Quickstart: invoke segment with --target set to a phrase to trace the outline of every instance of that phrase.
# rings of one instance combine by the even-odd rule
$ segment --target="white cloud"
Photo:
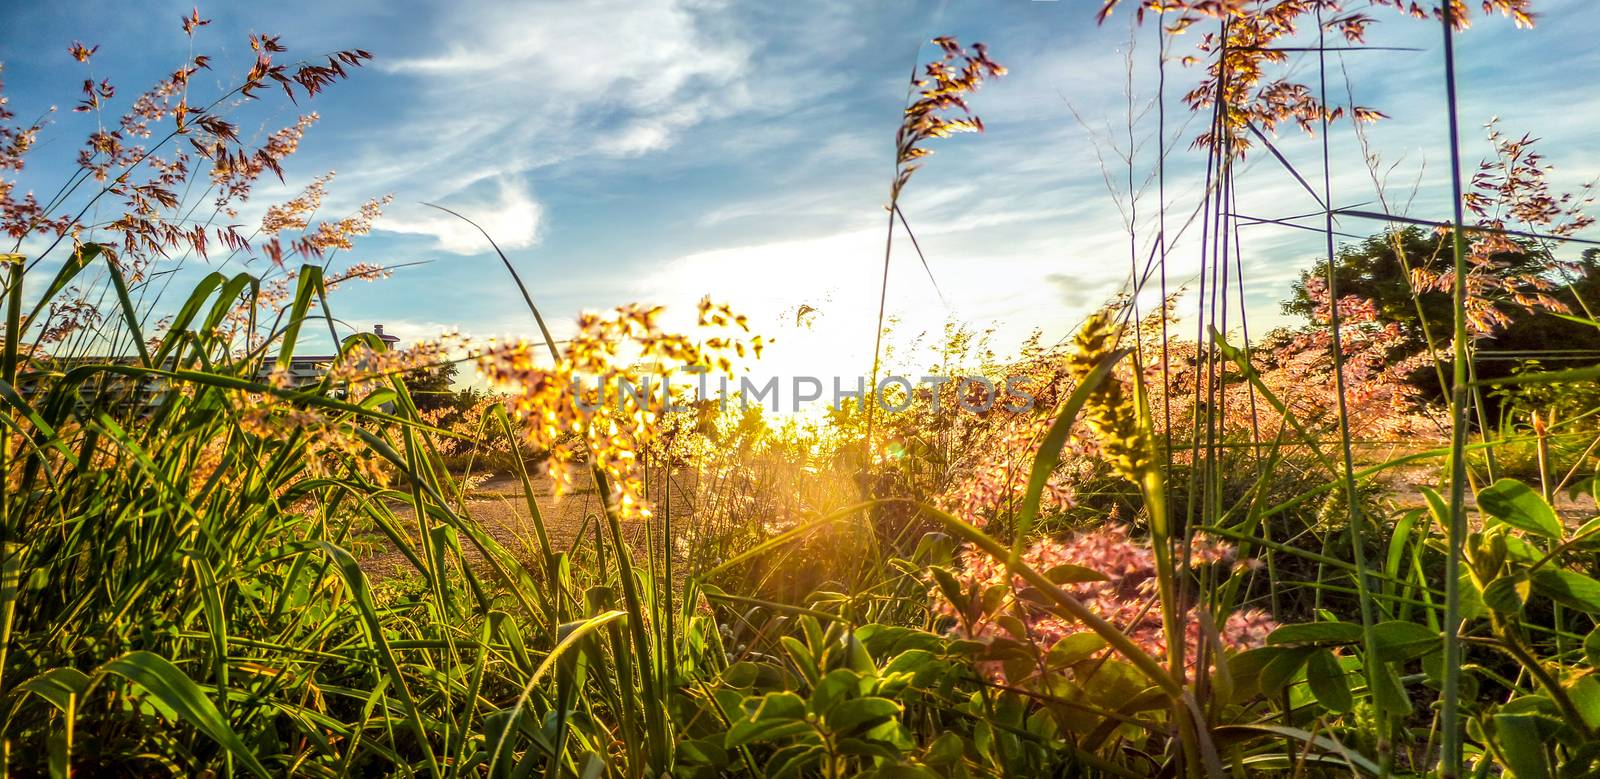
[[[378,225],[387,232],[429,235],[443,251],[465,254],[485,251],[485,242],[475,229],[455,217],[410,203],[431,200],[456,209],[478,221],[504,249],[527,247],[540,240],[542,208],[527,184],[534,172],[579,157],[627,159],[668,149],[699,123],[729,116],[753,104],[741,81],[748,73],[751,48],[725,21],[721,0],[575,0],[571,2],[495,3],[485,1],[460,3],[429,23],[431,47],[410,58],[378,63],[391,76],[414,82],[413,101],[396,121],[370,134],[353,168],[368,172],[357,182],[363,190],[397,190],[403,197]]]
[[[704,120],[727,115],[749,102],[739,82],[749,63],[750,45],[716,23],[722,3],[699,0],[579,0],[572,2],[524,4],[466,3],[438,21],[443,50],[383,65],[388,72],[419,78],[425,100],[418,120],[446,134],[446,155],[469,170],[510,165],[532,166],[587,153],[626,157],[670,147],[682,130]],[[469,122],[464,130],[462,117],[514,117],[513,121]],[[521,147],[510,161],[496,155]]]
[[[484,229],[502,249],[524,248],[535,244],[540,236],[541,207],[526,186],[501,177],[494,198],[455,198],[439,204],[470,218]],[[476,254],[488,250],[487,242],[480,231],[457,216],[421,205],[398,208],[376,224],[378,229],[389,232],[431,236],[440,250],[457,254]]]

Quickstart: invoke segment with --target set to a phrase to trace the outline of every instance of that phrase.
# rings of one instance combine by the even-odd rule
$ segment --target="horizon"
[[[707,292],[745,313],[770,345],[762,372],[851,374],[865,369],[883,257],[883,215],[893,163],[893,137],[911,64],[928,58],[937,33],[984,44],[1011,73],[991,81],[970,101],[986,132],[940,140],[899,202],[928,267],[898,229],[888,285],[889,345],[904,354],[952,323],[993,334],[994,348],[1008,354],[1034,331],[1051,343],[1127,286],[1132,258],[1149,254],[1157,210],[1184,214],[1203,190],[1205,154],[1188,144],[1201,127],[1178,99],[1201,74],[1177,62],[1199,36],[1174,36],[1166,68],[1167,209],[1158,209],[1155,192],[1155,28],[1122,8],[1100,27],[1082,2],[1017,2],[990,18],[975,4],[925,3],[850,14],[842,4],[775,9],[726,2],[663,0],[645,5],[532,3],[515,12],[480,3],[440,19],[418,18],[369,2],[329,9],[338,19],[311,24],[307,5],[207,10],[193,48],[216,53],[215,66],[194,87],[212,89],[243,60],[239,45],[248,29],[282,35],[292,58],[353,46],[374,52],[374,62],[316,99],[266,112],[239,111],[246,137],[294,122],[296,112],[319,114],[279,183],[261,186],[235,221],[246,226],[329,170],[344,170],[331,181],[323,212],[339,216],[371,197],[395,196],[372,232],[332,262],[400,266],[388,280],[346,285],[332,298],[342,335],[381,324],[408,344],[456,331],[482,339],[536,334],[492,250],[470,225],[422,204],[438,202],[481,223],[521,271],[559,339],[570,332],[576,314],[632,302],[668,306],[668,317],[684,317]],[[0,10],[0,28],[32,31],[26,40],[0,35],[9,106],[23,117],[57,106],[18,189],[49,192],[75,165],[64,153],[95,125],[65,102],[83,78],[116,72],[121,92],[106,114],[183,59],[190,44],[175,24],[189,5],[134,16],[41,6]],[[1458,36],[1464,176],[1491,149],[1478,129],[1496,110],[1507,135],[1533,134],[1558,171],[1554,191],[1572,191],[1600,170],[1600,145],[1584,127],[1600,105],[1592,94],[1552,103],[1518,84],[1594,81],[1600,59],[1580,31],[1581,2],[1541,3],[1538,28],[1522,31],[1497,14]],[[1412,88],[1439,79],[1437,26],[1380,11],[1367,43],[1415,50],[1342,52],[1329,68],[1350,78],[1329,86],[1330,103],[1373,106],[1390,117],[1366,127],[1380,174],[1413,218],[1448,220],[1448,161],[1423,151],[1445,140],[1428,92]],[[1293,280],[1323,253],[1319,206],[1258,146],[1238,172],[1239,213],[1265,219],[1313,214],[1314,231],[1266,224],[1240,229],[1246,312],[1257,333],[1291,321],[1278,310]],[[1334,203],[1377,210],[1373,170],[1359,164],[1332,170]],[[1321,186],[1320,141],[1285,123],[1273,143],[1316,186]],[[1190,228],[1168,245],[1172,288],[1189,292],[1179,316],[1192,312],[1197,231]],[[1124,212],[1129,171],[1123,161],[1130,111],[1138,117],[1133,131],[1138,240],[1130,247]],[[167,284],[210,269],[267,271],[267,260],[221,262],[187,259]],[[1340,120],[1329,137],[1333,160],[1362,159],[1350,121]],[[1383,222],[1339,219],[1340,243],[1381,231]],[[101,46],[87,67],[67,54],[69,41]],[[1290,73],[1316,64],[1301,52],[1284,68]],[[1123,55],[1133,40],[1131,99]],[[1146,288],[1145,311],[1160,296]]]

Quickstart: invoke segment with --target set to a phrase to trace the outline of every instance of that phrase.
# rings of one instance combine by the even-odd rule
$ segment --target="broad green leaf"
[[[1272,645],[1315,643],[1353,643],[1361,640],[1362,629],[1360,624],[1342,622],[1313,622],[1307,623],[1284,625],[1274,630],[1267,638],[1267,644]]]
[[[922,761],[928,765],[937,767],[947,765],[960,760],[964,752],[963,740],[957,733],[947,731],[942,734],[928,746],[922,757]]]
[[[857,638],[852,632],[845,635],[843,641],[845,646],[847,662],[851,668],[860,673],[869,675],[877,672],[876,663],[864,643]]]
[[[825,718],[828,728],[836,733],[846,733],[862,727],[868,727],[898,717],[901,710],[899,704],[885,698],[875,697],[864,697],[845,701],[837,705]]]
[[[929,571],[941,592],[957,611],[964,614],[971,611],[971,601],[963,587],[949,570],[941,566],[930,566]]]
[[[1564,605],[1592,614],[1600,613],[1600,582],[1583,574],[1558,568],[1544,567],[1533,572],[1532,579],[1534,590]]]
[[[71,699],[75,697],[81,700],[92,681],[89,676],[74,668],[54,668],[35,676],[18,685],[21,690],[38,695],[48,701],[62,713],[68,712],[71,706]]]
[[[1310,656],[1320,650],[1315,647],[1296,647],[1286,650],[1269,660],[1261,670],[1259,677],[1259,685],[1262,693],[1270,696],[1279,694],[1296,676],[1304,666]]]
[[[747,719],[735,722],[726,733],[724,739],[725,746],[731,749],[751,743],[763,741],[777,741],[803,734],[816,735],[811,726],[802,720],[787,719],[783,720],[776,719],[759,721]]]
[[[1554,775],[1548,758],[1546,740],[1551,730],[1552,719],[1536,713],[1500,713],[1493,717],[1496,742],[1509,768],[1518,779],[1553,779]]]
[[[1573,532],[1573,541],[1583,545],[1589,545],[1600,542],[1600,516],[1587,521]]]
[[[758,677],[760,670],[756,664],[748,661],[740,661],[729,665],[723,672],[721,679],[722,683],[732,687],[741,688],[747,688],[752,686]]]
[[[1592,729],[1600,726],[1600,681],[1590,674],[1578,678],[1567,687],[1567,694],[1587,726]]]
[[[100,666],[100,672],[120,675],[160,701],[183,720],[220,744],[243,766],[257,776],[268,777],[269,773],[226,721],[211,701],[191,678],[165,658],[151,652],[141,650],[128,653]]]
[[[1425,499],[1439,534],[1448,537],[1450,530],[1450,510],[1448,502],[1431,487],[1424,485],[1419,488]]]
[[[1267,646],[1245,651],[1227,659],[1228,672],[1233,681],[1234,688],[1233,697],[1234,702],[1242,702],[1260,693],[1260,676],[1266,665],[1278,656],[1296,650],[1287,648]]]
[[[685,762],[720,767],[727,765],[729,761],[728,752],[722,747],[707,740],[701,739],[689,739],[679,743],[676,752],[678,759]]]
[[[1426,625],[1398,620],[1393,620],[1372,625],[1372,649],[1377,655],[1377,659],[1383,662],[1401,662],[1422,656],[1440,645],[1443,641],[1440,633],[1429,629]]]
[[[1307,683],[1318,702],[1331,711],[1342,713],[1350,711],[1354,705],[1345,671],[1338,659],[1330,649],[1320,649],[1308,658],[1306,675]]]
[[[746,707],[750,709],[750,719],[754,721],[781,720],[803,720],[808,710],[805,700],[793,692],[783,691],[760,696],[747,703]]]
[[[1057,669],[1072,665],[1095,655],[1107,646],[1105,639],[1097,634],[1085,631],[1068,635],[1060,639],[1052,646],[1047,655],[1047,663],[1050,668]]]
[[[807,768],[827,755],[826,749],[819,745],[800,744],[774,753],[765,768],[764,774],[771,779],[785,779],[802,776]]]
[[[809,702],[809,710],[823,716],[841,701],[860,694],[861,676],[853,670],[840,668],[830,672],[815,684]]]
[[[880,758],[886,760],[897,760],[900,756],[900,752],[883,742],[860,738],[842,738],[837,741],[836,746],[837,751],[843,754],[872,758]]]
[[[921,671],[937,661],[936,656],[930,651],[919,649],[911,649],[894,656],[883,668],[882,674],[914,672]]]
[[[1410,713],[1412,705],[1409,697],[1399,676],[1389,663],[1378,663],[1371,673],[1371,680],[1374,684],[1373,693],[1380,711],[1398,714]]]
[[[1513,527],[1551,539],[1560,539],[1563,529],[1562,523],[1551,506],[1536,492],[1521,481],[1507,478],[1498,481],[1477,493],[1477,501],[1480,508],[1495,518]]]
[[[923,565],[948,565],[952,561],[957,545],[955,539],[948,534],[936,531],[930,531],[920,539],[913,554],[912,559]]]
[[[1494,611],[1504,614],[1520,613],[1532,590],[1532,583],[1525,571],[1517,570],[1511,575],[1502,576],[1492,581],[1484,588],[1483,597],[1484,604]]]
[[[779,643],[789,655],[796,668],[803,674],[809,683],[816,684],[820,677],[820,667],[815,658],[803,642],[792,636],[782,636]]]
[[[1469,620],[1487,616],[1489,612],[1488,607],[1484,604],[1481,591],[1470,572],[1463,570],[1458,579],[1459,587],[1461,615],[1464,620]]]
[[[1061,452],[1080,411],[1087,400],[1114,368],[1132,350],[1119,350],[1105,356],[1080,382],[1062,405],[1042,440],[1031,467],[1028,483],[1014,529],[1017,546],[1013,546],[1013,554],[1020,552],[1021,540],[1026,537],[1038,514],[1044,488],[1060,460]]]

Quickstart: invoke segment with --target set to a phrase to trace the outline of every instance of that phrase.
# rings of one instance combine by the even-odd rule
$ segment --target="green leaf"
[[[873,623],[857,628],[855,633],[873,656],[892,656],[911,649],[920,649],[934,652],[941,651],[946,641],[939,635],[918,629]]]
[[[1308,748],[1306,752],[1310,754],[1326,753],[1347,765],[1360,769],[1366,775],[1376,776],[1385,773],[1381,767],[1356,751],[1350,749],[1339,741],[1324,735],[1314,734],[1298,728],[1267,724],[1217,725],[1212,731],[1220,747],[1243,741],[1259,741],[1263,735],[1289,739],[1301,742]]]
[[[1521,481],[1507,478],[1498,481],[1477,493],[1477,501],[1480,508],[1505,524],[1532,533],[1552,539],[1560,539],[1563,531],[1563,525],[1552,507],[1536,492]]]
[[[323,294],[323,274],[320,266],[308,263],[302,265],[297,281],[296,295],[288,309],[282,335],[282,341],[277,358],[277,367],[286,370],[290,366],[302,324],[308,317],[314,298]]]
[[[100,666],[100,672],[121,676],[157,699],[180,718],[217,742],[251,773],[261,777],[268,777],[269,773],[231,727],[211,701],[191,678],[165,658],[151,652],[139,650],[124,655]]]
[[[747,688],[753,685],[758,677],[760,669],[756,664],[748,661],[739,661],[728,666],[723,672],[721,681],[728,686],[738,688]]]
[[[1345,670],[1330,649],[1320,649],[1307,659],[1307,683],[1318,702],[1331,711],[1342,713],[1350,711],[1354,706]]]
[[[1534,590],[1562,604],[1591,614],[1600,613],[1600,581],[1578,573],[1562,569],[1545,567],[1532,572],[1532,581]]]
[[[802,771],[814,762],[819,761],[827,754],[823,746],[799,744],[776,752],[766,765],[765,775],[771,779],[785,779],[802,775]]]
[[[1428,486],[1421,486],[1420,491],[1424,496],[1438,531],[1441,535],[1448,535],[1450,527],[1450,513],[1449,504],[1435,490]]]
[[[929,667],[938,660],[932,652],[921,649],[911,649],[894,656],[884,667],[882,673],[886,675],[894,673],[915,673]]]
[[[931,743],[922,757],[922,762],[928,765],[937,767],[947,765],[960,760],[964,752],[963,739],[955,733],[946,731]]]
[[[726,766],[729,761],[729,754],[724,748],[704,739],[691,739],[683,741],[678,744],[676,753],[679,760],[686,762],[719,767]]]
[[[1260,693],[1260,679],[1262,671],[1269,662],[1280,655],[1296,650],[1279,647],[1266,646],[1244,651],[1227,659],[1229,676],[1233,679],[1234,688],[1232,701],[1242,702]]]
[[[941,566],[930,566],[929,571],[941,592],[957,611],[964,614],[971,611],[971,600],[962,586],[952,573],[947,569]]]
[[[1095,368],[1082,378],[1078,385],[1062,405],[1042,440],[1030,470],[1029,482],[1014,527],[1015,536],[1019,545],[1026,536],[1039,512],[1044,488],[1060,459],[1061,452],[1080,411],[1087,400],[1114,368],[1131,350],[1124,349],[1107,354]]]
[[[1600,681],[1590,674],[1578,678],[1567,687],[1567,694],[1587,726],[1592,729],[1600,726]]]
[[[860,694],[861,675],[849,669],[839,668],[828,673],[815,684],[810,697],[810,710],[815,713],[824,715],[834,707],[838,702]]]
[[[1579,545],[1590,545],[1600,542],[1600,516],[1587,521],[1573,533],[1573,542]]]
[[[1259,685],[1262,693],[1270,696],[1278,694],[1290,683],[1304,666],[1310,656],[1318,651],[1316,647],[1297,647],[1285,651],[1269,660],[1261,670],[1259,677]]]
[[[793,692],[784,691],[766,694],[755,699],[749,718],[754,721],[783,720],[793,720],[804,719],[807,709],[805,700]],[[751,705],[747,702],[747,708]]]
[[[50,304],[57,294],[64,290],[85,267],[103,252],[104,247],[99,244],[87,243],[80,247],[67,259],[39,298],[37,304],[23,320],[30,326],[37,323],[40,313]]]
[[[840,738],[836,744],[836,749],[839,753],[844,754],[872,758],[881,758],[887,760],[897,760],[900,756],[900,752],[884,742],[858,738]]]
[[[869,675],[876,673],[877,669],[876,663],[863,642],[852,633],[847,633],[842,639],[846,653],[846,657],[849,667],[862,674]]]
[[[1284,625],[1274,630],[1267,638],[1267,644],[1272,645],[1314,643],[1354,643],[1361,640],[1361,625],[1344,622],[1312,622],[1307,623]]]
[[[336,565],[352,595],[374,654],[390,679],[412,732],[419,741],[422,752],[429,763],[436,763],[426,726],[411,694],[398,660],[389,644],[383,619],[380,615],[364,572],[349,552],[332,542],[318,541],[319,545]],[[545,664],[549,664],[551,658],[547,657]]]
[[[1096,633],[1086,631],[1068,635],[1060,639],[1052,646],[1047,655],[1047,667],[1054,669],[1058,669],[1073,665],[1094,655],[1107,646],[1105,639]]]
[[[65,715],[73,706],[72,698],[81,699],[91,684],[91,679],[85,674],[73,667],[51,669],[27,680],[18,686],[22,691],[34,693],[48,701]]]
[[[1410,713],[1412,706],[1410,699],[1399,676],[1389,663],[1380,663],[1372,670],[1371,679],[1374,685],[1373,692],[1379,711],[1400,714]]]
[[[1600,627],[1597,627],[1588,634],[1584,640],[1583,647],[1587,660],[1592,668],[1600,668]]]
[[[1380,662],[1401,662],[1422,656],[1440,645],[1442,641],[1441,634],[1421,624],[1398,620],[1380,622],[1372,627],[1372,648]]]
[[[726,747],[732,749],[751,743],[761,741],[776,741],[802,734],[816,735],[810,726],[802,720],[772,720],[758,721],[746,719],[735,722],[725,734],[724,741]]]
[[[845,701],[835,706],[825,719],[828,728],[836,733],[846,733],[859,728],[875,725],[898,717],[901,711],[899,704],[885,698],[875,697],[864,697]]]
[[[795,667],[806,679],[808,683],[815,684],[820,677],[820,666],[806,645],[798,639],[792,636],[782,636],[779,643],[789,655]]]
[[[1458,590],[1461,600],[1460,606],[1462,619],[1470,620],[1488,616],[1489,611],[1483,600],[1481,591],[1471,573],[1463,570],[1458,578]]]
[[[911,558],[923,565],[947,565],[952,561],[957,544],[954,538],[947,534],[931,530],[920,539]]]
[[[1493,717],[1496,740],[1507,764],[1518,779],[1553,779],[1554,775],[1547,754],[1546,739],[1552,720],[1540,714],[1532,713],[1509,714],[1501,712]]]
[[[1526,601],[1531,594],[1532,584],[1525,571],[1518,570],[1509,575],[1499,577],[1492,581],[1484,588],[1483,601],[1490,609],[1503,614],[1516,614],[1521,612]]]

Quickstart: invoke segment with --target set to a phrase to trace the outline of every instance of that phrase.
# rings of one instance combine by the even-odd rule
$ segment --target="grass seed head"
[[[1150,473],[1155,461],[1152,444],[1148,431],[1140,424],[1138,409],[1121,380],[1112,374],[1104,378],[1087,399],[1083,411],[1086,421],[1095,434],[1103,456],[1118,474],[1137,483]],[[1114,309],[1107,308],[1091,316],[1074,338],[1074,347],[1067,356],[1069,373],[1080,383],[1098,366],[1117,350],[1122,330],[1116,320]]]

